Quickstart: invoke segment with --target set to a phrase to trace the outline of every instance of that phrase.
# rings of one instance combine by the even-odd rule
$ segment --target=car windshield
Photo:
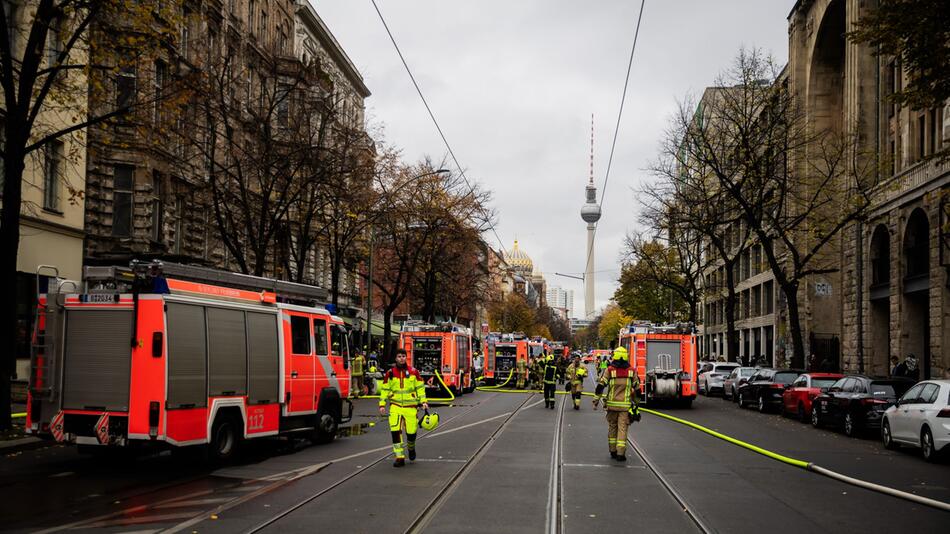
[[[798,373],[790,372],[785,372],[783,373],[776,373],[774,376],[774,382],[782,384],[791,384],[799,375]]]
[[[742,377],[746,377],[750,376],[754,373],[754,369],[750,368],[748,369],[741,369],[739,372],[739,376]]]
[[[838,379],[832,378],[813,378],[811,383],[811,387],[816,388],[827,388],[832,386]]]

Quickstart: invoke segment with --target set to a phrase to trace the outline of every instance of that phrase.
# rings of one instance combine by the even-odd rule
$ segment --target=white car
[[[724,389],[723,384],[725,377],[729,376],[732,371],[739,367],[739,363],[729,362],[707,362],[700,369],[698,379],[698,387],[700,393],[708,396],[718,391],[721,395]]]
[[[884,446],[889,449],[894,449],[901,445],[921,448],[925,459],[929,461],[934,461],[950,448],[950,383],[949,379],[922,381],[912,387],[892,406],[884,412],[882,426],[882,438]]]

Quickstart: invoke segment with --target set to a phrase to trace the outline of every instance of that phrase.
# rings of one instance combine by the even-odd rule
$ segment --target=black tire
[[[900,447],[893,439],[889,423],[890,422],[885,419],[882,424],[882,441],[884,448],[890,450],[896,450]]]
[[[811,425],[815,428],[822,428],[822,422],[820,418],[820,413],[817,404],[813,402],[812,406],[811,417]]]
[[[335,438],[337,433],[338,427],[337,419],[330,412],[321,410],[316,416],[314,424],[313,439],[314,443],[321,444],[331,443]]]
[[[770,410],[765,400],[765,395],[760,393],[758,397],[758,403],[757,408],[760,413],[766,413]]]
[[[739,408],[745,408],[746,405],[743,392],[739,392],[738,395],[737,399],[737,403]]]
[[[809,423],[809,418],[805,411],[803,403],[799,402],[797,410],[797,414],[798,420],[802,423]]]
[[[857,419],[853,411],[849,410],[845,415],[843,422],[842,429],[845,435],[849,437],[856,437],[860,433],[858,424]]]
[[[732,393],[730,397],[730,400],[736,403],[738,403],[738,395],[736,390],[734,386],[732,389]]]
[[[922,453],[924,458],[927,462],[936,462],[940,458],[935,448],[931,431],[926,425],[921,432],[921,438],[920,440]]]
[[[688,409],[692,408],[693,398],[685,398],[680,400],[680,407],[683,408]]]
[[[228,415],[222,415],[217,417],[213,425],[207,449],[207,453],[210,460],[215,463],[222,464],[227,463],[235,459],[238,455],[243,433],[238,423],[235,418]]]

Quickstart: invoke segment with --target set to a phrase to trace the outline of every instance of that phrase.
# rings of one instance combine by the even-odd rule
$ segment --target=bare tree
[[[731,88],[706,104],[703,121],[695,122],[693,114],[678,113],[675,126],[682,134],[681,149],[686,152],[686,159],[693,161],[735,209],[759,245],[786,300],[792,350],[791,365],[801,367],[805,362],[805,347],[800,305],[800,288],[810,276],[836,272],[839,268],[834,250],[842,230],[866,215],[875,173],[869,171],[868,162],[873,161],[857,151],[857,145],[849,135],[833,131],[818,131],[808,123],[799,97],[789,90],[780,69],[759,51],[741,50],[732,66],[717,79],[717,86]]]
[[[51,144],[60,142],[82,147],[86,128],[129,114],[137,106],[148,103],[144,95],[117,102],[108,98],[113,92],[114,75],[144,57],[156,55],[159,49],[175,42],[174,32],[170,32],[178,19],[181,1],[85,0],[34,0],[26,3],[3,0],[0,12],[0,86],[3,92],[0,120],[2,124],[3,202],[0,217],[0,275],[10,296],[0,309],[0,430],[11,427],[10,382],[16,352],[17,304],[15,285],[20,232],[20,217],[23,206],[23,180],[32,158],[37,159]],[[82,190],[67,183],[71,197],[82,195]],[[169,25],[155,24],[156,13]],[[131,48],[126,40],[132,34],[136,44]],[[67,152],[66,157],[74,156],[78,150]]]

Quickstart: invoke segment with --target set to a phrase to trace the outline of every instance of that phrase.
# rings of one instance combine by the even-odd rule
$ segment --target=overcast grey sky
[[[579,214],[588,175],[591,113],[595,119],[594,174],[600,195],[640,3],[634,0],[376,0],[467,175],[492,191],[499,218],[496,230],[509,250],[515,238],[546,276],[548,284],[575,290],[575,316],[583,317],[583,290],[580,281],[554,276],[554,272],[580,273],[584,268],[586,231]],[[762,48],[772,53],[779,64],[787,61],[787,17],[794,0],[647,0],[632,70],[626,103],[595,246],[596,306],[606,306],[616,287],[623,236],[636,227],[635,189],[648,177],[646,166],[656,157],[659,140],[676,103],[689,94],[698,95],[727,66],[741,46]],[[386,141],[403,150],[404,159],[409,163],[430,155],[439,161],[446,151],[369,0],[310,0],[361,73],[373,94],[367,101],[367,117],[385,127]],[[485,236],[498,248],[492,234]]]

